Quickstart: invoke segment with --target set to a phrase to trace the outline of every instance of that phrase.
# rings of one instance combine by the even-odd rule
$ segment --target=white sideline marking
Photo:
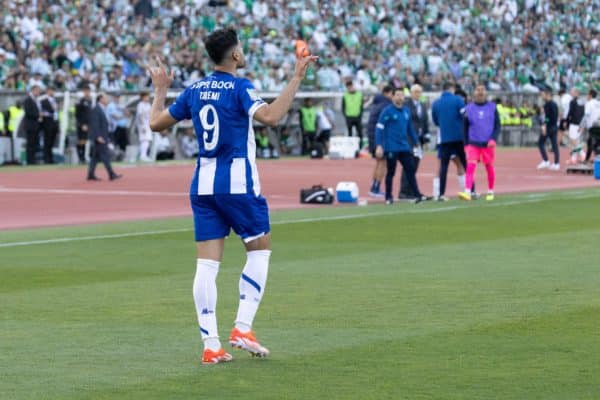
[[[113,195],[124,196],[151,196],[158,197],[163,196],[172,197],[189,196],[189,192],[166,192],[144,191],[116,190],[94,190],[72,189],[74,190],[66,189],[53,189],[19,188],[9,188],[0,186],[0,192],[11,193],[29,193],[52,194],[65,194],[88,195],[104,195],[109,196]]]
[[[409,214],[432,213],[457,210],[458,209],[466,209],[473,202],[465,202],[460,205],[432,208],[421,208],[417,205],[412,208],[362,213],[358,214],[351,214],[323,217],[314,217],[291,220],[273,221],[270,225],[282,225],[313,222],[358,219],[362,218],[383,216],[388,215]],[[68,237],[38,240],[17,242],[0,243],[0,248],[59,243],[120,238],[175,233],[188,232],[194,230],[191,228],[180,228],[178,229],[171,229],[124,233],[74,237]],[[477,208],[490,207],[500,207],[541,202],[551,195],[549,193],[536,195],[533,198],[503,202],[487,203],[484,200],[476,201],[486,205]],[[592,193],[580,193],[561,200],[572,199],[582,199],[596,197],[600,195],[598,192]]]

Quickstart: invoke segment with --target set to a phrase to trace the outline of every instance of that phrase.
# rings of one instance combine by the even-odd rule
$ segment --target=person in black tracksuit
[[[538,165],[538,169],[543,169],[548,168],[552,170],[560,170],[560,154],[557,140],[558,126],[558,106],[552,99],[552,91],[547,90],[542,93],[542,97],[545,102],[543,107],[544,113],[544,122],[538,142],[539,150],[543,161]],[[550,139],[551,144],[554,155],[554,165],[549,163],[545,145],[547,139]]]

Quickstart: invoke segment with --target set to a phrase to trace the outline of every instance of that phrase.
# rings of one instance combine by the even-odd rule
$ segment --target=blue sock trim
[[[208,336],[209,334],[209,332],[201,327],[199,327],[199,329],[202,335],[203,334],[204,334]]]
[[[261,292],[261,288],[259,284],[246,275],[242,273],[242,279],[244,280],[254,287],[259,293]]]

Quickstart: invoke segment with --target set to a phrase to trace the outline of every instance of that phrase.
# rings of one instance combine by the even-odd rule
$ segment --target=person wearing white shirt
[[[560,146],[562,141],[565,134],[568,130],[567,118],[569,113],[569,107],[572,97],[565,89],[560,89],[559,93],[560,99],[559,101],[560,113],[559,127],[557,140]]]
[[[588,94],[588,100],[585,106],[584,117],[580,125],[580,129],[583,133],[583,129],[587,129],[588,133],[586,157],[584,162],[586,163],[590,162],[591,156],[593,152],[597,154],[596,147],[600,144],[599,140],[600,136],[600,102],[597,98],[597,92],[594,90],[590,90]]]
[[[153,133],[150,127],[150,117],[151,105],[149,101],[149,93],[142,93],[140,96],[140,101],[137,106],[136,113],[136,127],[138,134],[140,145],[140,161],[147,162],[153,161],[148,154],[153,136]]]
[[[333,111],[326,102],[323,106],[317,108],[317,117],[318,131],[317,140],[323,144],[324,154],[328,154],[329,142],[334,125],[335,116]]]

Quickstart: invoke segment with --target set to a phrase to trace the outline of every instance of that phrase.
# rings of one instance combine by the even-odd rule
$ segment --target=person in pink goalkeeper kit
[[[465,130],[465,149],[467,160],[465,191],[459,193],[459,198],[467,201],[471,200],[471,189],[473,185],[476,167],[478,162],[482,162],[485,166],[487,172],[488,184],[488,192],[485,198],[488,202],[494,199],[495,172],[495,159],[496,140],[500,132],[500,119],[495,103],[487,100],[487,94],[485,85],[480,83],[476,85],[474,93],[474,102],[469,103],[465,108],[464,112]]]

